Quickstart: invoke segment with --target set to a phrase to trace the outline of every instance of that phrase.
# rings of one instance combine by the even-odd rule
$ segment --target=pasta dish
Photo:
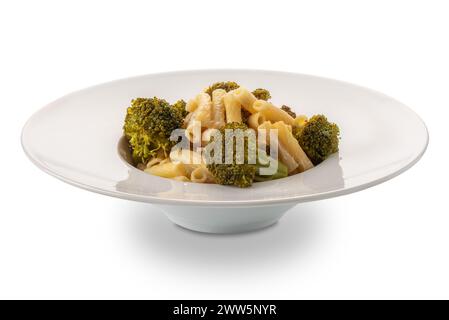
[[[124,134],[129,144],[134,166],[152,175],[188,182],[211,183],[241,187],[249,187],[254,183],[282,178],[303,172],[316,166],[338,150],[340,135],[339,127],[320,114],[311,116],[297,115],[288,105],[276,106],[270,102],[271,95],[268,90],[259,88],[251,91],[234,82],[216,82],[187,101],[180,100],[172,104],[158,97],[133,99],[127,109],[124,126]]]

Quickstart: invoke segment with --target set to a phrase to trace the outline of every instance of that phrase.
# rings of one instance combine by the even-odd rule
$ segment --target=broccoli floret
[[[329,122],[324,115],[315,115],[307,121],[303,127],[295,127],[292,132],[302,148],[315,166],[325,160],[330,155],[338,151],[339,147],[339,137],[340,131],[338,126],[334,123]]]
[[[282,105],[281,109],[288,113],[291,117],[296,118],[296,113],[293,111],[292,111],[290,107],[286,105]]]
[[[131,101],[131,106],[128,107],[124,125],[124,133],[132,149],[132,154],[135,164],[147,162],[149,158],[155,156],[160,149],[167,155],[175,142],[169,140],[172,131],[181,127],[183,120],[182,112],[177,108],[172,107],[167,101],[155,97],[153,98],[138,98]]]
[[[266,101],[270,99],[271,97],[271,95],[269,91],[265,89],[259,88],[257,89],[256,89],[251,93],[259,100],[264,100]]]
[[[236,164],[236,151],[234,139],[225,139],[225,129],[237,130],[239,129],[244,131],[249,129],[246,125],[238,123],[228,123],[220,130],[222,137],[222,142],[221,146],[222,150],[222,163],[214,163],[211,159],[207,159],[207,167],[208,169],[214,177],[216,182],[223,185],[234,185],[242,188],[251,186],[254,180],[256,174],[257,168],[255,165],[247,163],[248,155],[248,146],[246,137],[245,139],[245,148],[244,163],[240,164]],[[225,164],[225,149],[229,144],[233,144],[233,164]],[[212,141],[211,143],[216,143]]]
[[[286,177],[288,174],[287,167],[279,162],[278,163],[278,169],[276,173],[270,176],[259,176],[259,168],[268,166],[268,157],[263,162],[264,164],[257,163],[253,164],[248,163],[250,148],[247,137],[245,137],[244,160],[243,164],[237,163],[236,146],[234,139],[226,139],[225,132],[226,129],[239,130],[249,130],[245,124],[237,123],[227,123],[220,131],[222,135],[222,163],[214,163],[211,159],[207,159],[207,167],[211,174],[214,176],[216,183],[224,185],[231,185],[243,188],[251,186],[254,181],[266,181]],[[225,149],[229,144],[233,144],[233,163],[229,164],[225,164]]]
[[[186,109],[186,103],[183,99],[179,100],[173,104],[173,108],[178,109],[180,112],[183,118],[185,118],[189,112]]]
[[[212,92],[217,89],[223,89],[227,92],[236,89],[240,87],[236,82],[230,81],[226,81],[228,82],[217,82],[208,87],[205,91],[205,93],[209,94],[212,98]]]

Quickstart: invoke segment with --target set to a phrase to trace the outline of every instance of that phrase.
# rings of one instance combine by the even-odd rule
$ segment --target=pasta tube
[[[278,129],[278,138],[280,143],[284,146],[286,150],[295,160],[298,164],[298,168],[299,172],[305,171],[313,167],[312,163],[300,146],[298,142],[294,137],[291,131],[288,127],[284,122],[279,121],[273,124],[272,127]]]
[[[287,124],[289,125],[293,125],[294,123],[294,118],[291,117],[288,113],[283,110],[279,108],[278,108],[271,103],[263,100],[258,100],[254,102],[253,107],[256,111],[261,113],[266,119],[267,120],[273,122],[282,121]]]
[[[186,172],[184,164],[182,163],[166,162],[168,163],[162,163],[151,167],[144,170],[145,172],[158,176],[168,178],[173,178],[181,176],[186,176],[187,172]]]
[[[152,158],[147,164],[145,168],[150,168],[155,165],[160,164],[164,159],[157,157],[156,158]]]
[[[241,87],[240,87],[230,92],[236,97],[236,98],[240,103],[242,107],[248,111],[253,114],[253,113],[258,112],[254,109],[253,105],[256,100],[257,100],[255,96],[245,88]]]
[[[239,102],[235,97],[233,94],[227,93],[223,98],[226,114],[226,121],[227,123],[236,122],[241,123],[242,121],[241,111],[241,107]]]
[[[203,156],[199,153],[191,150],[183,149],[181,150],[173,150],[170,154],[170,160],[175,163],[179,162],[184,164],[187,165],[194,164],[199,165],[204,163]]]
[[[278,143],[278,154],[280,162],[281,162],[287,167],[288,171],[289,174],[293,172],[297,169],[299,165],[293,157],[286,149],[283,145],[282,143]]]
[[[248,118],[248,123],[249,127],[255,130],[257,130],[261,124],[263,124],[266,120],[264,116],[261,113],[257,112],[253,114]]]
[[[311,168],[313,166],[309,159],[305,154],[304,155],[306,159],[301,164],[298,158],[297,154],[303,152],[299,144],[288,129],[289,126],[285,125],[283,122],[279,122],[277,125],[266,121],[260,125],[258,129],[259,129],[259,133],[263,132],[260,129],[264,130],[266,135],[265,140],[267,144],[270,144],[270,130],[277,129],[278,133],[278,155],[279,159],[282,163],[286,165],[289,175],[293,172],[301,172]],[[291,136],[293,140],[284,138]],[[299,151],[297,150],[299,147]]]
[[[198,168],[198,167],[203,166],[205,162],[201,154],[190,150],[179,150],[175,151],[170,152],[170,159],[171,159],[173,163],[180,163],[184,165],[185,172],[187,176],[190,176],[192,172]]]
[[[192,171],[190,178],[192,182],[202,183],[206,183],[207,182],[209,178],[208,177],[209,174],[207,168],[203,166],[201,166]]]
[[[213,126],[216,128],[220,128],[224,126],[225,124],[225,109],[224,105],[223,98],[226,93],[226,91],[222,89],[217,89],[212,92],[212,116]]]
[[[198,105],[196,98],[192,99],[191,99],[187,102],[186,107],[186,111],[190,112],[194,112],[197,109]]]
[[[211,98],[208,94],[204,93],[199,93],[196,98],[198,106],[193,117],[192,121],[196,121],[207,122],[211,120],[212,116],[212,103]]]
[[[307,122],[308,120],[307,116],[303,115],[301,115],[297,116],[294,120],[294,125],[299,127],[303,127]]]
[[[199,121],[191,121],[187,126],[187,127],[185,130],[185,134],[188,140],[194,143],[199,145],[200,144],[201,134],[201,122]]]

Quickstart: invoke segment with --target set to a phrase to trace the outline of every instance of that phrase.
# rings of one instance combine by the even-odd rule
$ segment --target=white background
[[[0,220],[0,298],[344,298],[449,298],[449,217],[448,202],[449,154],[448,150],[449,68],[449,10],[447,1],[178,1],[2,1],[0,5],[0,78],[1,181]],[[174,226],[154,207],[93,194],[62,183],[37,169],[25,156],[20,145],[21,128],[28,117],[45,104],[69,92],[102,82],[134,75],[172,70],[227,67],[270,69],[313,74],[352,82],[381,91],[407,104],[423,118],[430,130],[430,145],[422,160],[406,173],[386,183],[356,194],[297,206],[275,226],[265,230],[242,235],[220,236],[193,233]]]

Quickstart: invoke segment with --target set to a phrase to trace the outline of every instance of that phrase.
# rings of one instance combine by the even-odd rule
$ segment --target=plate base
[[[267,227],[275,223],[290,209],[295,205],[268,206],[262,207],[246,207],[242,208],[226,207],[201,207],[179,206],[172,206],[158,205],[170,220],[174,223],[184,228],[200,232],[221,234],[240,233],[252,231]]]

